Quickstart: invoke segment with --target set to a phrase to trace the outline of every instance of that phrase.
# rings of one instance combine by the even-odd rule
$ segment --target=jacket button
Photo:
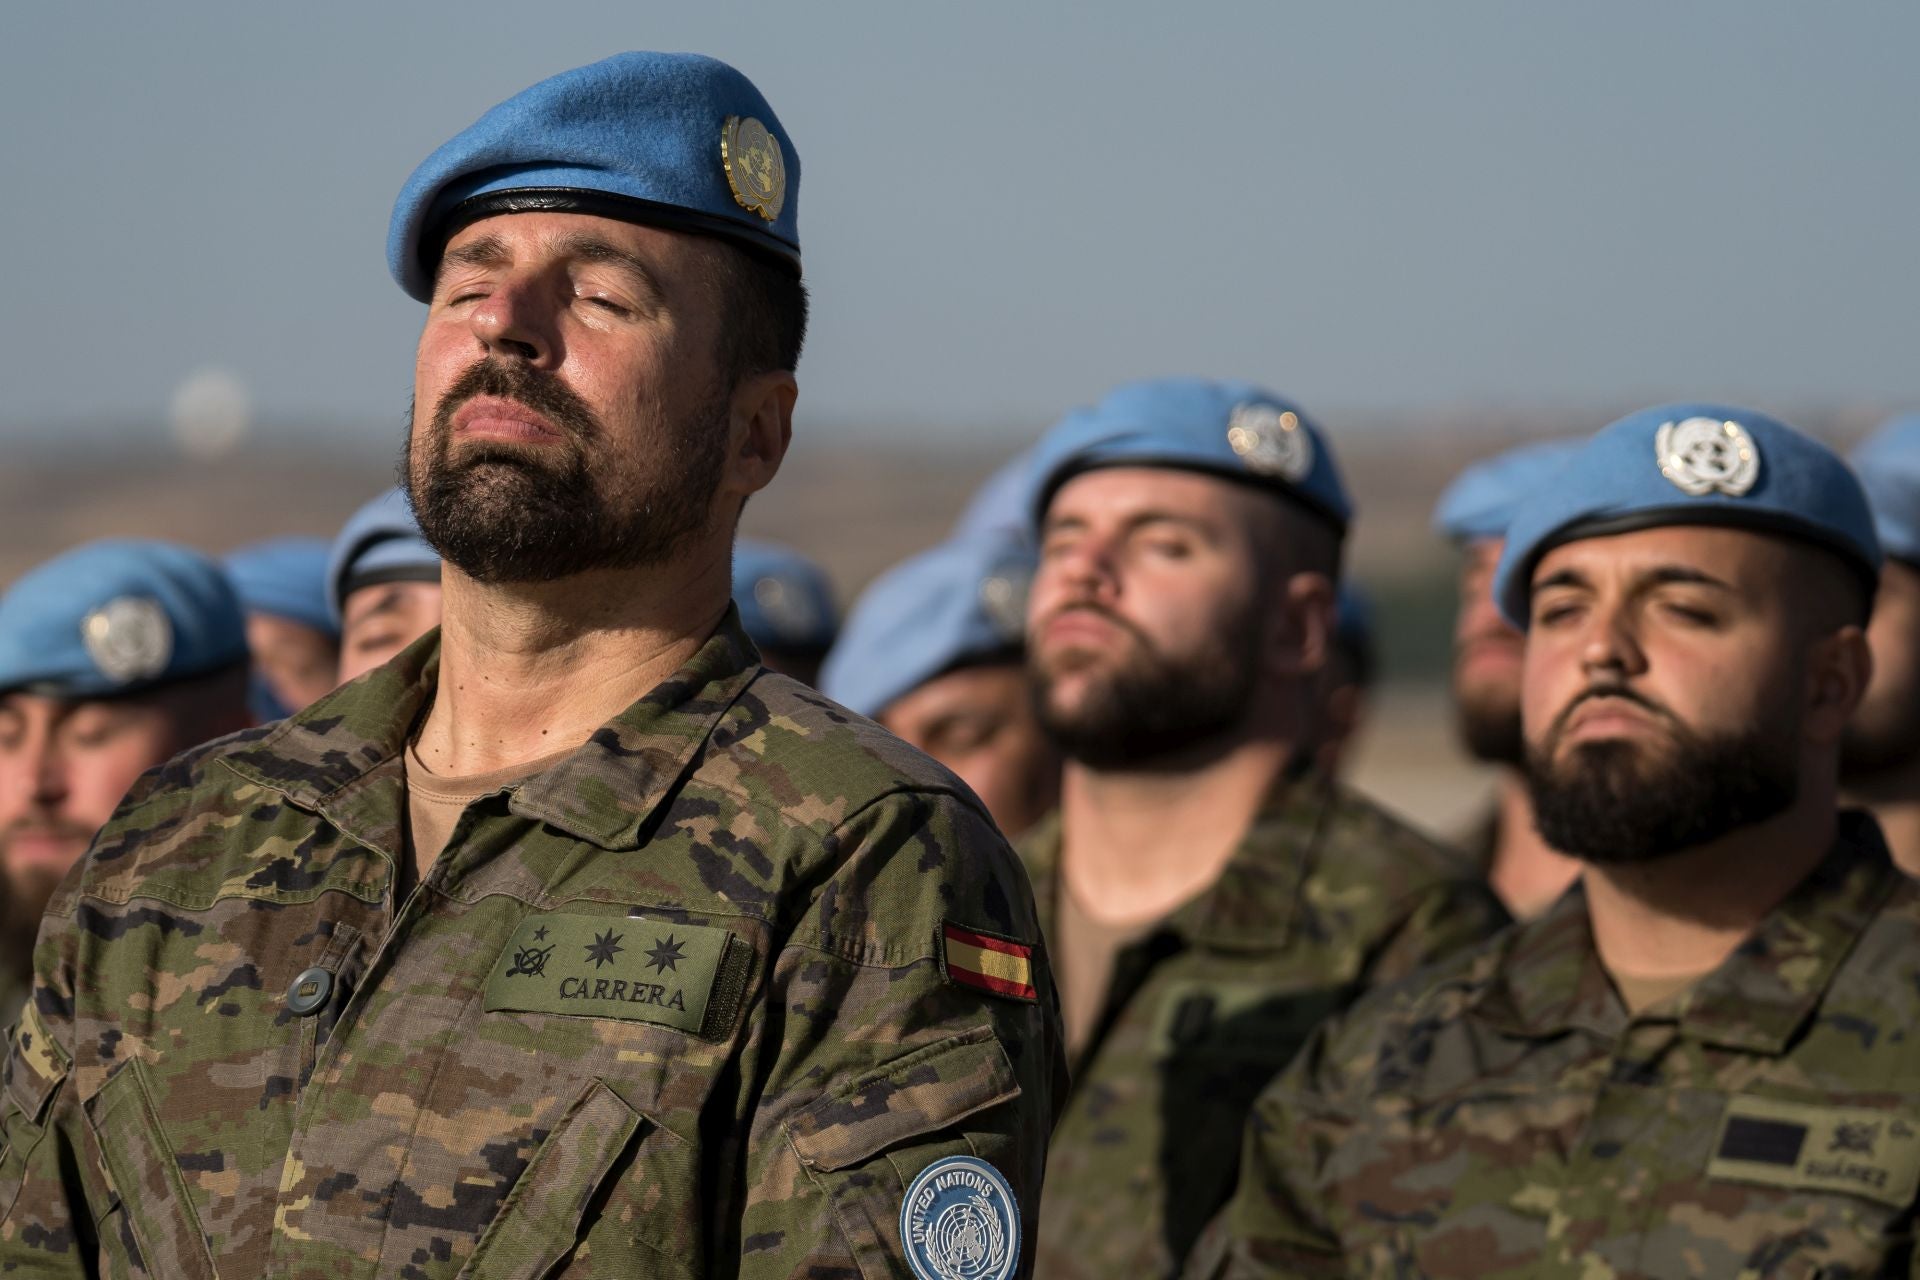
[[[332,991],[334,980],[332,972],[320,967],[312,967],[298,974],[289,986],[286,996],[286,1004],[289,1010],[297,1015],[303,1016],[313,1013],[325,1005]]]

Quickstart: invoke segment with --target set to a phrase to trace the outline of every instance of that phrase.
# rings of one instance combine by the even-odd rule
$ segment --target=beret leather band
[[[492,216],[529,212],[571,212],[674,231],[718,237],[761,258],[801,275],[799,251],[776,247],[767,237],[746,232],[738,220],[684,207],[583,188],[536,187],[482,193],[463,200],[443,215],[421,240],[421,264],[430,278],[435,274],[446,244],[464,228]]]

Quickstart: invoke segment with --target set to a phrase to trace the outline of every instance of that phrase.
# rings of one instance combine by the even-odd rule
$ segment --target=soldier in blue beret
[[[732,570],[732,593],[744,629],[759,651],[763,664],[810,685],[819,683],[821,663],[837,635],[838,613],[830,580],[819,564],[789,547],[756,539],[740,538],[735,541]]]
[[[1560,1276],[1910,1275],[1920,1194],[1920,1036],[1920,885],[1898,872],[1871,815],[1839,805],[1840,740],[1871,676],[1866,629],[1882,558],[1866,496],[1845,462],[1824,446],[1763,413],[1717,403],[1674,403],[1635,413],[1601,430],[1513,514],[1493,590],[1510,620],[1527,631],[1521,704],[1535,817],[1546,839],[1585,864],[1580,881],[1544,913],[1325,1024],[1258,1105],[1232,1206],[1197,1254],[1190,1276],[1299,1276],[1367,1273]]]
[[[246,611],[248,636],[254,671],[254,715],[261,722],[282,718],[328,692],[337,684],[339,636],[329,605],[327,573],[329,546],[324,539],[284,536],[253,544],[228,554],[222,561]]]
[[[1528,497],[1559,483],[1559,474],[1581,442],[1564,440],[1522,445],[1470,465],[1443,491],[1433,514],[1433,527],[1459,550],[1458,599],[1454,633],[1451,691],[1457,731],[1469,755],[1498,771],[1491,809],[1459,842],[1484,867],[1489,883],[1514,915],[1525,919],[1550,905],[1578,875],[1579,863],[1546,845],[1535,828],[1525,780],[1520,705],[1520,674],[1524,635],[1504,618],[1493,598],[1491,585],[1513,514]]]
[[[347,682],[381,665],[440,624],[442,611],[441,558],[419,530],[404,493],[395,487],[371,499],[350,517],[332,543],[326,575],[327,599],[342,636],[336,684]]]
[[[872,582],[856,603],[821,673],[823,693],[871,718],[953,770],[981,798],[1004,833],[1018,836],[1053,808],[1058,795],[1059,757],[1039,726],[1029,693],[1024,662],[1025,609],[1035,561],[1027,533],[989,529],[955,537],[892,568]]]
[[[1171,1275],[1233,1184],[1229,1159],[1257,1090],[1285,1064],[1315,1021],[1374,983],[1390,981],[1501,926],[1505,914],[1463,861],[1315,771],[1345,532],[1353,514],[1328,438],[1297,405],[1251,383],[1180,378],[1130,384],[1062,420],[1034,453],[1040,556],[1028,612],[1028,660],[1043,727],[1065,755],[1060,808],[1021,840],[1056,963],[1075,1068],[1073,1091],[1053,1140],[1037,1243],[1040,1276]]]
[[[11,1023],[30,983],[33,936],[49,897],[138,776],[183,749],[251,724],[246,627],[235,592],[219,565],[195,551],[163,542],[116,540],[87,544],[33,569],[0,595],[0,868],[6,890],[0,918],[0,1017]]]
[[[1031,448],[1023,451],[997,469],[974,493],[953,526],[950,536],[960,538],[995,532],[1030,540],[1033,532],[1034,489],[1040,478],[1036,471],[1035,451]]]
[[[1909,874],[1920,875],[1920,414],[1892,418],[1849,455],[1873,511],[1876,531],[1886,558],[1867,637],[1873,653],[1873,677],[1842,745],[1843,774],[1850,797],[1873,809],[1895,858]]]
[[[806,313],[797,222],[800,163],[792,141],[760,91],[735,68],[696,54],[626,53],[542,81],[489,111],[422,163],[398,195],[386,244],[394,278],[425,305],[402,476],[419,531],[441,558],[441,627],[287,720],[188,754],[135,790],[49,905],[14,1071],[0,1095],[0,1268],[62,1274],[688,1276],[1027,1276],[1047,1138],[1065,1078],[1054,983],[1026,877],[980,801],[948,769],[760,660],[730,599],[733,538],[745,503],[774,480],[789,447]],[[346,553],[342,597],[373,555]]]

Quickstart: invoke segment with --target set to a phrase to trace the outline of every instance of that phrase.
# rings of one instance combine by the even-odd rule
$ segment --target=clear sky
[[[391,198],[415,163],[492,103],[543,76],[624,48],[698,49],[733,61],[758,82],[795,138],[804,168],[799,219],[816,320],[802,372],[801,425],[872,432],[1029,431],[1125,378],[1174,370],[1253,377],[1322,411],[1729,396],[1766,406],[1919,402],[1920,5],[1901,2],[1313,3],[701,3],[181,3],[19,4],[0,9],[0,246],[0,441],[79,437],[160,422],[182,381],[209,367],[238,377],[263,421],[391,440],[406,406],[418,308],[386,278],[382,248]]]

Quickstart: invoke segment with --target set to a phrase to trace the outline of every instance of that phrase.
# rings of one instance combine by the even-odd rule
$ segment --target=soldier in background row
[[[788,446],[806,309],[797,235],[798,156],[762,95],[732,67],[696,56],[630,53],[556,76],[499,105],[429,158],[402,189],[388,234],[390,270],[426,306],[405,475],[420,528],[445,560],[442,629],[290,719],[176,759],[136,788],[50,905],[0,1110],[0,1266],[61,1276],[680,1276],[1020,1275],[1063,1074],[1054,994],[1025,877],[984,810],[953,775],[872,724],[760,665],[730,603],[730,546],[741,505],[775,478]]]
[[[1920,886],[1899,874],[1870,815],[1838,809],[1840,739],[1871,675],[1865,632],[1881,558],[1863,491],[1838,456],[1769,417],[1721,405],[1681,403],[1629,415],[1581,446],[1560,483],[1533,495],[1514,516],[1493,588],[1504,614],[1527,634],[1522,703],[1536,820],[1550,843],[1586,864],[1581,883],[1544,914],[1332,1020],[1258,1104],[1233,1205],[1194,1255],[1191,1276],[1904,1276],[1914,1264],[1920,1127]]]
[[[254,675],[253,717],[262,724],[298,711],[338,685],[339,629],[330,609],[327,589],[328,543],[318,538],[281,537],[249,545],[225,556],[222,563],[244,609]]]
[[[369,500],[347,520],[331,546],[327,571],[328,606],[340,630],[340,662],[336,683],[345,683],[383,664],[437,626],[442,617],[441,557],[425,540],[402,491],[394,487]]]
[[[1248,384],[1172,379],[1126,386],[1064,420],[1038,446],[1040,558],[1028,612],[1028,657],[1043,724],[1066,756],[1060,809],[1021,841],[1060,978],[1075,1078],[1050,1154],[1036,1265],[1042,1277],[1168,1274],[1233,1186],[1232,1151],[1254,1097],[1321,1019],[1365,989],[1491,934],[1506,917],[1464,861],[1311,771],[1323,674],[1334,632],[1335,588],[1350,508],[1325,437],[1286,401]]]
[[[1501,615],[1490,588],[1502,552],[1507,527],[1519,505],[1553,481],[1574,450],[1573,441],[1527,444],[1471,465],[1448,486],[1435,506],[1434,527],[1458,548],[1460,560],[1451,685],[1454,714],[1461,741],[1471,756],[1497,771],[1492,809],[1465,841],[1467,852],[1479,860],[1491,886],[1516,918],[1533,917],[1553,902],[1579,875],[1579,862],[1551,848],[1537,830],[1525,776],[1519,688],[1524,634]]]
[[[22,576],[0,598],[0,873],[4,874],[4,909],[0,911],[0,1026],[14,1023],[31,985],[34,940],[47,901],[138,777],[182,750],[251,725],[247,635],[239,601],[221,567],[196,551],[159,541],[111,540],[91,543],[57,557]]]
[[[884,572],[858,598],[822,671],[822,692],[872,719],[949,767],[981,797],[1003,832],[1017,837],[1052,809],[1058,797],[1059,757],[1040,726],[1029,692],[1024,656],[1025,611],[1035,558],[1027,537],[992,530],[956,536]]]
[[[755,539],[739,538],[734,545],[731,590],[745,630],[768,668],[810,685],[818,684],[821,664],[837,635],[838,613],[829,577],[815,561],[787,546]]]
[[[1851,798],[1873,809],[1897,863],[1911,875],[1920,875],[1920,414],[1892,420],[1854,451],[1850,459],[1873,509],[1877,533],[1886,557],[1868,636],[1874,659],[1874,674],[1842,747],[1843,778]]]

